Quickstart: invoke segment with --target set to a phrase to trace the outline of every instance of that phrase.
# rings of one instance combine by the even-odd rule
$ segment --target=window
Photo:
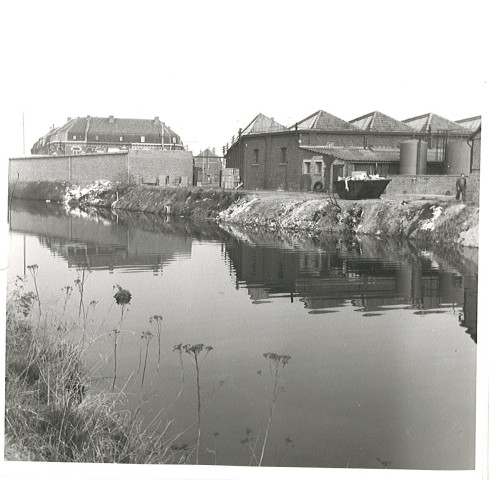
[[[311,172],[311,162],[309,161],[304,161],[303,164],[303,174],[310,174]]]
[[[282,164],[286,164],[287,162],[287,149],[286,147],[282,147],[281,150],[281,162]]]
[[[72,135],[72,139],[75,140],[77,139],[77,136],[76,135]]]
[[[257,164],[259,163],[259,149],[254,149],[254,163]]]
[[[97,141],[99,140],[99,136],[97,134],[95,137],[96,142]]]
[[[141,136],[141,143],[145,143],[145,136]]]
[[[123,140],[123,136],[120,136],[119,140],[122,142]]]
[[[177,137],[172,137],[172,143],[175,144],[177,143],[176,138]]]
[[[322,173],[322,161],[320,162],[315,162],[315,174],[317,175],[321,175]]]

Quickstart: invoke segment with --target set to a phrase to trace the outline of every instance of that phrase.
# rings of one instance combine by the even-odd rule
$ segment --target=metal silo
[[[427,156],[427,142],[415,140],[411,140],[400,143],[400,166],[399,173],[406,175],[422,175],[426,174]]]
[[[461,173],[468,174],[470,173],[470,155],[471,153],[469,145],[464,141],[454,141],[447,144],[445,156],[445,170],[447,175],[460,175]]]

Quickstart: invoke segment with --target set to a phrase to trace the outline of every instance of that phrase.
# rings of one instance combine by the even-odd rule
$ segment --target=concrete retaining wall
[[[186,177],[192,179],[193,173],[193,157],[191,152],[181,151],[151,150],[147,151],[137,150],[130,150],[129,152],[66,156],[36,156],[13,158],[9,159],[9,181],[14,181],[18,178],[20,182],[41,181],[66,181],[81,184],[85,184],[100,180],[126,180],[130,176],[140,183],[142,179],[164,177]]]

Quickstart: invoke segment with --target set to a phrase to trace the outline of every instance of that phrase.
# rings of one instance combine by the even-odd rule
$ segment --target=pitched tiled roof
[[[410,126],[380,112],[375,111],[350,121],[351,124],[363,130],[381,132],[414,132],[415,130]]]
[[[160,122],[152,119],[127,119],[111,117],[90,117],[89,133],[93,134],[97,133],[104,134],[123,134],[147,135],[151,134],[158,135],[161,131]]]
[[[481,116],[474,116],[476,117],[472,117],[460,120],[458,120],[455,122],[465,128],[469,129],[471,131],[476,131],[481,125]]]
[[[221,158],[215,152],[208,148],[198,154],[195,158]]]
[[[285,131],[288,129],[286,127],[277,122],[272,118],[270,118],[260,113],[259,113],[242,132],[242,136],[243,135],[274,132],[281,131]]]
[[[400,161],[400,148],[377,148],[373,147],[366,149],[359,147],[352,147],[348,148],[340,147],[330,148],[332,147],[310,146],[302,146],[301,149],[324,155],[328,155],[340,160],[367,163],[395,163]],[[428,149],[427,156],[427,163],[443,163],[443,159],[438,155],[435,149]]]
[[[433,113],[428,113],[423,115],[404,120],[402,122],[414,128],[418,132],[423,133],[427,133],[431,126],[431,131],[434,132],[445,130],[451,130],[463,133],[469,133],[469,131],[462,126],[445,118]]]
[[[322,110],[320,110],[297,123],[297,130],[315,130],[338,131],[346,131],[359,130],[357,127],[351,124]],[[295,129],[295,124],[290,129]]]
[[[87,122],[87,117],[80,117],[70,121],[65,125],[72,125],[68,127],[71,134],[84,134],[86,130]]]

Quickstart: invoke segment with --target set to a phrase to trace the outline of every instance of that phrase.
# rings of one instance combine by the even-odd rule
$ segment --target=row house
[[[132,149],[138,149],[149,150],[153,149],[174,150],[185,150],[179,135],[157,117],[153,119],[137,119],[117,118],[113,116],[105,117],[88,117],[69,118],[63,126],[57,128],[53,128],[33,145],[31,153],[35,155],[72,155],[96,153],[108,153],[116,151],[126,151]]]

